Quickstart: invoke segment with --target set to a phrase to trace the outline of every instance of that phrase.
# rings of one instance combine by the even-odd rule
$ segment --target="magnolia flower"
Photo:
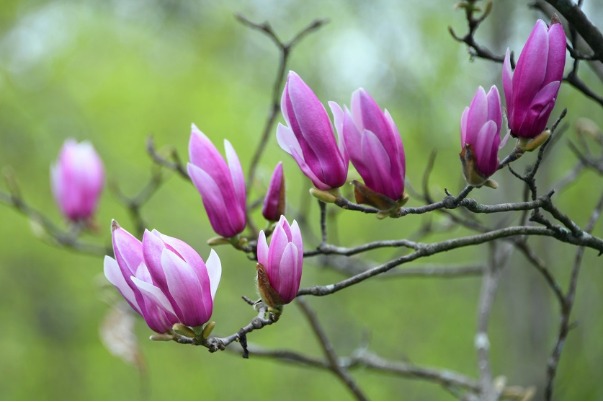
[[[461,145],[462,149],[460,155],[466,180],[470,185],[479,186],[486,184],[494,186],[494,181],[487,182],[488,178],[498,169],[498,153],[500,142],[500,133],[502,121],[502,113],[499,93],[496,86],[492,86],[487,94],[481,85],[477,90],[470,106],[464,109],[461,119]]]
[[[563,27],[560,23],[555,22],[548,28],[543,20],[538,20],[535,25],[519,57],[515,70],[512,70],[510,60],[510,52],[507,48],[502,74],[503,86],[506,100],[508,123],[513,136],[524,138],[533,138],[539,135],[544,131],[549,117],[554,107],[563,75],[566,53],[566,39]]]
[[[169,332],[174,324],[179,323],[193,327],[200,326],[209,321],[213,308],[213,302],[221,276],[221,265],[218,255],[212,250],[206,264],[195,250],[183,241],[162,234],[155,230],[151,231],[145,230],[142,242],[137,239],[113,221],[112,226],[112,237],[115,259],[106,256],[104,262],[104,272],[106,277],[119,291],[133,309],[143,317],[150,328],[159,333]]]
[[[285,217],[281,216],[272,235],[270,246],[268,245],[264,231],[260,231],[257,246],[257,254],[258,288],[263,301],[270,307],[279,310],[282,305],[290,303],[296,296],[300,286],[303,261],[303,244],[300,230],[296,220],[290,226]]]
[[[388,110],[382,111],[370,95],[363,89],[358,89],[353,93],[351,101],[351,112],[346,108],[345,112],[336,104],[331,105],[337,120],[343,119],[342,129],[345,146],[352,163],[364,181],[364,185],[355,182],[356,198],[358,202],[368,203],[382,210],[396,208],[406,200],[404,193],[405,169],[405,153],[399,132]]]
[[[312,182],[315,187],[321,190],[328,190],[340,187],[346,182],[349,158],[341,145],[337,143],[328,115],[324,107],[309,86],[294,72],[290,70],[281,100],[281,107],[287,126],[279,124],[277,130],[277,138],[279,146],[293,157],[302,171]]]
[[[275,222],[279,220],[280,216],[285,213],[285,183],[282,162],[279,162],[276,166],[272,175],[268,190],[263,203],[262,214],[267,220]]]
[[[224,140],[227,163],[223,158],[208,137],[204,134],[193,124],[189,145],[189,155],[190,161],[187,166],[188,173],[193,183],[201,195],[204,206],[209,218],[211,225],[215,232],[224,237],[229,238],[235,236],[243,231],[246,225],[246,194],[244,177],[238,157],[229,141]]]
[[[86,141],[78,143],[72,139],[67,139],[61,149],[58,161],[51,168],[51,185],[52,191],[62,213],[68,219],[73,221],[88,220],[94,213],[104,185],[104,174],[103,163],[90,142]]]

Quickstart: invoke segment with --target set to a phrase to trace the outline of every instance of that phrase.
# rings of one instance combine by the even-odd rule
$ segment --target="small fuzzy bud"
[[[543,20],[538,20],[535,25],[521,52],[514,70],[511,65],[509,48],[503,61],[502,77],[506,105],[508,125],[514,137],[525,138],[533,138],[539,135],[544,131],[551,113],[555,105],[563,76],[566,57],[566,38],[563,26],[557,21],[553,21],[549,27]]]
[[[177,323],[172,326],[172,330],[176,333],[180,335],[192,338],[196,335],[194,331],[189,327],[181,323]]]
[[[224,245],[231,244],[231,241],[228,239],[223,237],[217,236],[219,237],[213,237],[207,240],[207,244],[211,246]]]
[[[334,203],[338,200],[339,194],[337,190],[333,191],[334,190],[320,190],[316,188],[311,188],[309,191],[311,195],[323,202],[328,203]]]
[[[202,339],[208,339],[216,325],[215,321],[211,321],[206,324],[201,333],[201,335]]]
[[[551,130],[546,130],[533,138],[519,138],[517,146],[520,149],[525,152],[532,152],[538,148],[548,140],[551,134]]]
[[[174,336],[170,334],[154,334],[149,337],[149,339],[152,341],[170,341],[174,340]]]
[[[282,162],[279,162],[276,166],[272,175],[268,190],[263,203],[262,214],[268,221],[277,222],[285,212],[285,178],[283,172]]]
[[[257,281],[258,291],[264,303],[269,307],[270,311],[276,313],[281,310],[282,305],[290,303],[297,295],[301,280],[303,261],[303,244],[299,225],[294,220],[290,226],[285,217],[281,217],[273,232],[269,247],[264,231],[260,231],[257,244]]]

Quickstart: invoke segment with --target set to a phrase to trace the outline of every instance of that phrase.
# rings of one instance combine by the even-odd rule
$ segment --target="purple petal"
[[[137,268],[143,262],[142,243],[132,235],[117,224],[117,222],[113,221],[112,226],[112,240],[115,257],[123,273],[123,276],[128,280],[129,276],[134,274]]]
[[[51,167],[51,182],[53,193],[62,213],[70,220],[88,219],[94,212],[104,184],[104,173],[102,161],[89,141],[78,143],[71,139],[67,139],[61,149],[57,163]]]
[[[513,71],[511,67],[510,58],[510,51],[508,47],[505,56],[503,65],[502,74],[503,87],[506,103],[507,110],[507,114],[509,119],[513,112],[513,101],[514,103],[513,94]]]
[[[279,273],[280,267],[279,265],[285,248],[288,243],[287,236],[282,226],[283,225],[277,225],[273,233],[269,249],[268,263],[265,267],[272,287],[276,289],[279,287],[279,279],[280,281]]]
[[[497,159],[498,146],[500,142],[500,137],[498,134],[498,128],[493,121],[488,121],[481,129],[477,137],[477,139],[473,149],[476,157],[476,161],[478,169],[485,177],[488,177],[494,173],[498,165],[498,157]]]
[[[405,170],[406,167],[405,162],[405,153],[401,137],[396,125],[392,117],[388,111],[384,109],[384,116],[390,127],[394,143],[395,148],[388,150],[391,161],[391,176],[393,180],[400,183],[395,185],[397,186],[401,185],[401,193],[404,193]]]
[[[467,117],[467,123],[465,138],[465,142],[469,144],[474,144],[478,133],[487,120],[488,116],[488,103],[486,94],[484,88],[479,86],[470,105]]]
[[[273,286],[277,291],[282,301],[286,304],[292,301],[295,297],[299,289],[299,284],[301,276],[297,274],[301,271],[297,265],[298,257],[298,251],[296,246],[292,243],[288,243],[283,252],[280,261],[278,262],[279,266],[278,279]],[[271,278],[271,285],[273,282]]]
[[[566,56],[566,38],[562,23],[553,23],[548,32],[549,47],[548,52],[548,59],[546,69],[546,74],[544,78],[544,83],[562,80]]]
[[[284,212],[285,207],[284,202],[284,196],[285,186],[282,162],[279,162],[273,171],[266,195],[263,203],[262,214],[267,220],[272,221],[278,220],[280,213]]]
[[[257,261],[261,264],[266,268],[268,268],[269,249],[264,231],[262,229],[259,233],[257,245]]]
[[[161,257],[161,262],[164,269],[169,290],[178,307],[175,311],[180,310],[178,317],[184,325],[195,326],[201,325],[208,321],[212,313],[213,303],[211,296],[211,292],[208,279],[204,287],[200,281],[194,269],[187,263],[172,252],[164,248]]]
[[[530,109],[535,109],[539,111],[546,105],[550,103],[554,103],[556,99],[560,86],[560,81],[555,81],[550,83],[545,86],[535,95],[530,106]]]
[[[377,192],[386,195],[395,200],[400,198],[401,194],[393,194],[399,190],[399,183],[392,183],[390,175],[391,167],[391,161],[389,156],[383,145],[379,140],[375,134],[365,129],[362,139],[361,147],[362,157],[364,161],[371,161],[371,167],[368,175],[362,176],[367,186]],[[398,188],[393,188],[392,184],[398,184]]]
[[[530,107],[526,112],[519,130],[519,135],[531,138],[541,133],[545,128],[549,117],[554,107],[560,85],[560,81],[550,83],[541,89],[535,97],[530,105]]]
[[[284,215],[281,215],[279,219],[278,226],[282,227],[285,233],[287,241],[291,241],[292,236],[291,231],[291,229]]]
[[[194,248],[193,248],[185,242],[179,239],[169,236],[162,234],[156,230],[153,230],[152,233],[160,238],[165,244],[167,248],[174,252],[190,265],[194,267],[198,266],[203,265],[203,260]]]
[[[372,161],[370,160],[365,160],[362,151],[362,146],[363,136],[354,122],[351,113],[346,109],[343,119],[343,138],[347,152],[354,166],[362,178],[370,176],[371,165]]]
[[[239,159],[231,144],[228,140],[224,140],[224,144],[226,157],[231,176],[235,194],[235,201],[233,205],[239,206],[239,212],[245,214],[246,196],[245,180]]]
[[[289,72],[287,88],[292,109],[296,120],[291,120],[292,128],[295,133],[297,127],[303,135],[304,142],[315,152],[318,157],[332,155],[335,147],[335,141],[327,112],[322,104],[308,85],[293,71]],[[298,127],[293,126],[296,121]]]
[[[210,289],[212,301],[214,299],[217,291],[218,286],[220,282],[222,269],[221,268],[221,262],[216,252],[211,248],[209,256],[206,262],[206,268],[210,283]]]
[[[465,107],[464,111],[462,112],[461,121],[461,148],[464,148],[465,145],[468,144],[466,137],[467,137],[466,132],[467,134],[467,117],[469,109],[469,107]]]
[[[147,299],[169,313],[174,314],[172,307],[168,299],[158,287],[150,283],[144,281],[136,277],[132,276],[131,278],[133,282],[140,292],[144,295],[145,299]]]
[[[500,96],[497,87],[493,85],[487,94],[488,106],[488,115],[487,119],[494,121],[498,128],[500,128],[502,123],[502,112],[500,104]]]
[[[300,229],[298,223],[294,219],[291,225],[291,229],[292,237],[291,242],[295,244],[298,249],[298,250],[302,251],[303,249],[303,242]],[[303,259],[303,253],[300,257],[300,261],[304,260]]]
[[[358,127],[373,132],[379,139],[385,149],[392,150],[396,149],[395,137],[393,135],[390,124],[385,118],[383,113],[378,105],[375,101],[364,89],[360,88],[353,93],[351,102],[352,114],[355,121]]]
[[[547,68],[545,62],[548,58],[548,52],[549,46],[547,29],[546,25],[542,20],[538,20],[535,25],[522,51],[518,60],[513,79],[513,91],[515,95],[514,103],[514,107],[520,109],[527,108],[533,96],[537,93],[543,82]]]
[[[288,95],[289,91],[288,86],[289,86],[288,82],[288,78],[285,83],[281,97],[280,105],[281,111],[285,120],[290,127],[291,123],[291,119],[290,117],[293,113],[290,109],[290,100]],[[289,74],[293,73],[289,70]]]
[[[165,245],[161,238],[156,234],[145,230],[143,235],[142,246],[144,261],[153,281],[153,283],[159,287],[163,292],[167,292],[168,288],[164,271],[161,261],[161,256],[165,247]]]
[[[328,103],[332,113],[333,117],[334,126],[338,135],[337,145],[342,158],[342,160],[345,164],[347,166],[349,162],[349,158],[348,151],[345,146],[343,136],[344,129],[343,131],[344,112],[342,108],[335,102],[329,101]]]
[[[288,77],[287,92],[285,99],[286,107],[289,112],[289,121],[290,127],[297,139],[301,148],[304,161],[312,168],[314,175],[320,178],[320,182],[325,184],[330,188],[336,188],[345,183],[347,172],[347,162],[341,153],[340,146],[336,142],[328,115],[323,105],[312,91],[296,73],[290,72]]]
[[[217,149],[207,136],[202,132],[193,124],[192,125],[191,134],[189,142],[189,158],[191,163],[206,171],[209,174],[213,176],[218,176],[223,175],[229,171],[228,167]]]
[[[227,202],[233,200],[226,200],[222,192],[222,189],[214,179],[204,171],[198,167],[189,163],[187,169],[193,183],[201,195],[203,203],[211,225],[215,232],[224,237],[231,237],[241,232],[244,228],[244,222],[237,221],[235,227],[230,212],[227,208],[230,204]]]
[[[300,169],[312,182],[316,188],[324,190],[331,189],[328,185],[322,182],[314,172],[311,166],[307,164],[301,149],[299,142],[291,129],[279,123],[277,127],[277,141],[279,145],[283,150],[291,155],[297,163]]]
[[[105,256],[104,261],[104,274],[108,281],[118,289],[121,294],[135,311],[141,315],[143,315],[137,301],[135,293],[126,281],[116,261],[112,258],[108,256]]]

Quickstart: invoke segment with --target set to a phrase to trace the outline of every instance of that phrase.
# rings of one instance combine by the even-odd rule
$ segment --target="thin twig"
[[[178,333],[173,333],[165,337],[161,336],[161,340],[172,340],[181,344],[199,345],[207,348],[212,353],[219,351],[225,350],[227,346],[236,341],[241,343],[243,350],[242,358],[248,358],[249,354],[246,344],[246,336],[251,332],[273,324],[278,321],[278,316],[268,312],[268,308],[264,303],[260,302],[255,303],[246,297],[242,298],[259,312],[248,324],[242,327],[236,332],[228,336],[222,337],[212,336],[206,339],[189,337]]]
[[[168,169],[174,171],[180,175],[184,179],[190,181],[187,171],[185,167],[182,163],[175,149],[170,149],[170,155],[173,160],[168,160],[159,154],[155,147],[154,142],[151,136],[148,136],[146,144],[146,149],[148,154],[155,163]]]
[[[147,225],[142,215],[141,208],[147,203],[160,187],[163,182],[163,178],[160,170],[155,170],[152,174],[149,180],[145,185],[135,196],[129,197],[122,192],[116,184],[113,185],[113,190],[119,200],[129,212],[132,220],[136,229],[137,237],[141,237]]]
[[[496,291],[501,273],[507,259],[510,255],[510,248],[503,249],[503,246],[495,241],[489,243],[490,247],[490,261],[482,277],[482,284],[478,306],[478,315],[475,342],[478,357],[478,361],[480,392],[479,397],[483,400],[497,400],[499,396],[499,390],[494,386],[490,364],[490,343],[488,335],[488,329],[490,317]]]
[[[280,109],[279,103],[281,90],[285,76],[289,57],[294,46],[298,43],[307,35],[315,31],[328,22],[327,20],[315,20],[308,25],[296,34],[290,41],[285,43],[281,40],[268,22],[260,23],[256,23],[251,21],[241,14],[238,14],[234,17],[241,23],[251,29],[261,32],[273,41],[279,50],[279,63],[276,76],[272,86],[272,92],[268,115],[257,146],[250,163],[246,184],[246,192],[248,196],[255,179],[257,168],[266,148],[271,134],[274,130],[274,125]],[[248,205],[246,209],[247,220],[247,224],[254,236],[257,235],[257,229],[252,218],[251,213],[252,208]]]
[[[358,400],[369,400],[366,396],[352,377],[351,377],[346,369],[340,365],[338,357],[331,343],[319,322],[315,312],[311,309],[303,298],[299,298],[295,301],[308,321],[322,348],[330,369],[346,386],[355,397]]]
[[[437,384],[449,390],[462,390],[469,393],[467,397],[474,396],[470,399],[477,399],[477,393],[480,389],[477,381],[464,375],[448,369],[440,369],[422,366],[410,363],[390,360],[384,358],[364,349],[360,349],[348,357],[339,357],[339,365],[350,370],[359,369],[374,371],[380,373],[388,374],[404,378],[421,380]],[[295,351],[283,349],[268,349],[249,343],[248,348],[250,353],[255,357],[261,357],[273,359],[287,363],[325,370],[330,370],[329,362],[323,359],[308,356]],[[503,398],[521,399],[531,393],[531,389],[520,389],[516,387],[506,387],[501,394]]]
[[[576,252],[567,292],[561,304],[561,322],[556,343],[547,365],[546,378],[545,397],[548,401],[553,399],[554,381],[565,342],[571,328],[570,316],[574,304],[578,278],[584,254],[584,247],[580,246]],[[592,213],[585,229],[586,232],[591,233],[603,210],[603,193]]]
[[[366,271],[336,283],[320,286],[314,286],[300,290],[298,295],[304,295],[325,296],[342,290],[370,278],[384,273],[400,265],[420,258],[471,245],[483,244],[494,240],[525,235],[553,237],[561,242],[589,247],[603,253],[603,240],[584,232],[578,237],[574,236],[570,231],[555,227],[554,229],[529,226],[511,226],[475,235],[456,238],[435,243],[416,243],[416,250],[409,254],[395,258],[386,263],[377,266]]]
[[[327,216],[327,207],[326,203],[320,200],[318,200],[318,202],[320,210],[320,221],[321,239],[321,243],[319,247],[320,249],[327,241],[327,224],[326,220]]]
[[[568,0],[544,0],[555,8],[578,32],[591,48],[599,61],[603,62],[603,35],[595,25],[593,25],[578,5]]]
[[[493,3],[490,1],[486,3],[486,7],[481,16],[477,17],[473,16],[478,9],[476,5],[476,0],[469,0],[464,3],[465,13],[468,29],[468,33],[461,37],[457,35],[451,27],[448,28],[450,35],[457,41],[466,44],[469,50],[470,55],[472,58],[477,57],[499,63],[503,63],[504,57],[502,56],[496,55],[486,48],[478,44],[474,37],[475,33],[482,22],[486,19],[490,12]]]
[[[235,15],[239,22],[252,29],[263,33],[273,41],[280,51],[280,58],[276,76],[272,88],[272,92],[269,113],[257,147],[252,157],[248,171],[247,186],[247,192],[249,192],[255,178],[257,167],[268,143],[269,137],[273,130],[276,118],[280,110],[280,97],[282,84],[283,84],[289,57],[294,46],[298,44],[305,36],[317,30],[328,22],[328,20],[315,20],[300,31],[288,42],[283,42],[274,31],[269,23],[256,23],[249,20],[241,14]]]
[[[31,206],[18,194],[11,194],[0,191],[0,202],[8,206],[13,208],[23,215],[29,218],[41,231],[41,235],[48,239],[52,240],[51,244],[67,248],[76,252],[84,254],[97,256],[112,255],[112,250],[111,246],[105,246],[84,242],[79,239],[82,229],[82,225],[72,225],[65,230],[61,229],[48,218],[39,211]]]

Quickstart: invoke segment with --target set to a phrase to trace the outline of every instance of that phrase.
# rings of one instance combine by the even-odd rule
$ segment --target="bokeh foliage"
[[[144,151],[146,137],[152,135],[158,147],[173,146],[185,158],[191,121],[196,123],[220,148],[223,137],[231,140],[246,170],[266,117],[278,53],[268,39],[236,22],[235,12],[255,21],[269,20],[282,38],[289,38],[315,18],[329,18],[330,24],[304,40],[294,52],[290,64],[322,98],[348,104],[351,92],[361,85],[392,113],[402,134],[407,156],[407,181],[418,188],[430,151],[439,151],[430,187],[436,198],[463,186],[459,160],[459,117],[479,84],[487,87],[500,82],[500,66],[486,61],[471,61],[464,47],[451,40],[447,26],[464,31],[463,14],[449,1],[281,1],[227,2],[158,0],[54,1],[3,0],[0,12],[0,167],[14,171],[26,200],[60,223],[60,218],[49,189],[49,168],[65,138],[91,139],[105,162],[108,180],[127,194],[135,194],[150,175],[152,163]],[[146,362],[143,374],[113,356],[101,345],[98,328],[108,309],[101,258],[69,253],[36,239],[35,231],[21,215],[2,206],[0,218],[0,399],[346,399],[351,396],[335,378],[324,372],[258,358],[244,359],[226,352],[211,355],[202,348],[146,341],[150,331],[140,319],[136,330]],[[456,370],[474,376],[477,372],[473,340],[480,280],[476,277],[460,279],[375,279],[326,298],[310,298],[340,354],[349,354],[367,339],[372,350],[389,358]],[[553,346],[558,323],[558,307],[539,274],[516,255],[503,274],[490,329],[494,375],[505,375],[510,384],[543,386],[546,360]],[[601,346],[603,277],[600,260],[589,251],[580,281],[574,318],[579,322],[569,337],[558,375],[557,398],[598,399],[603,397]],[[174,174],[142,211],[154,228],[191,243],[204,257],[210,252],[205,240],[213,235],[196,190]],[[219,248],[224,272],[214,311],[217,333],[232,334],[253,315],[239,296],[255,296],[253,262],[230,248]],[[426,220],[441,221],[442,217],[409,216],[401,219],[378,221],[373,217],[347,212],[337,214],[330,234],[343,245],[412,236]],[[539,14],[526,8],[524,1],[495,1],[494,12],[478,37],[501,54],[508,44],[517,52]],[[308,204],[310,225],[317,234],[318,208],[307,194],[308,183],[272,137],[251,195],[261,197],[276,161],[285,161],[290,219]],[[543,184],[556,182],[576,160],[566,148],[576,117],[589,116],[602,126],[601,109],[564,85],[558,104],[568,108],[568,130],[549,156],[539,178]],[[320,350],[297,308],[289,305],[278,324],[251,334],[249,341],[270,348],[288,348],[319,356]],[[436,385],[358,370],[352,374],[372,399],[445,399],[451,396]],[[560,206],[583,225],[601,189],[599,178],[589,173],[560,196]],[[563,284],[572,265],[574,248],[538,238],[533,243]],[[107,187],[97,217],[101,232],[88,240],[110,243],[109,220],[116,219],[127,229],[133,223]],[[484,203],[519,200],[519,184],[503,170],[495,175],[502,188],[477,190],[471,195]],[[472,263],[486,258],[486,245],[432,257],[427,263]],[[308,259],[301,286],[332,283],[342,276]],[[405,250],[392,250],[368,254],[375,261],[383,261]],[[425,238],[430,241],[466,233],[459,228]],[[489,223],[508,224],[497,217],[488,217]],[[309,249],[316,244],[310,235],[305,246]],[[586,81],[597,83],[587,72]]]

